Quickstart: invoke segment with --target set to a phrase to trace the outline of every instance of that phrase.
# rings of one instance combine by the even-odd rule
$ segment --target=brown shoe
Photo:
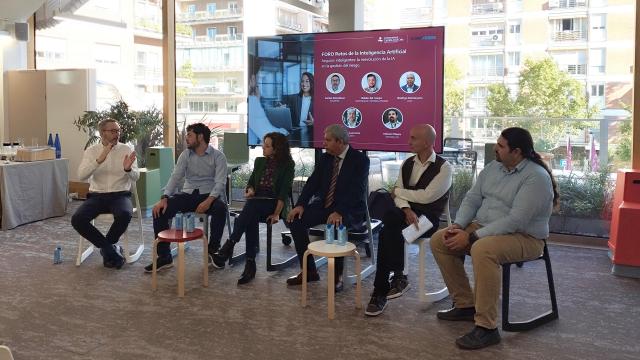
[[[302,284],[303,276],[301,271],[298,275],[290,277],[287,280],[287,285],[292,286],[300,285]],[[307,274],[307,282],[312,282],[321,280],[320,279],[319,274],[315,271],[308,271]]]

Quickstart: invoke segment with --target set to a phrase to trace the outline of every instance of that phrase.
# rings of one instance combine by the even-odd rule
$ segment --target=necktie
[[[340,157],[335,156],[334,163],[333,171],[329,188],[325,201],[325,208],[327,208],[333,204],[334,200],[335,190],[339,171]]]

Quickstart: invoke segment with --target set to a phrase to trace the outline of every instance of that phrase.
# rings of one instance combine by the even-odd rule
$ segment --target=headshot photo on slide
[[[399,80],[399,85],[402,91],[406,93],[414,93],[418,91],[420,87],[421,83],[421,78],[416,72],[412,71],[408,71],[403,73]]]
[[[361,85],[363,90],[367,93],[371,94],[376,93],[381,89],[382,85],[382,79],[380,75],[374,72],[366,72],[361,81]]]
[[[325,82],[326,88],[329,92],[333,94],[337,94],[341,93],[344,89],[345,85],[345,80],[342,74],[338,73],[331,73],[327,78]]]
[[[398,129],[402,125],[403,119],[403,115],[399,109],[395,108],[388,108],[383,112],[382,117],[382,121],[384,126],[389,129]]]
[[[354,107],[349,107],[343,111],[342,117],[342,121],[345,126],[352,129],[360,126],[362,122],[362,114],[360,110]]]

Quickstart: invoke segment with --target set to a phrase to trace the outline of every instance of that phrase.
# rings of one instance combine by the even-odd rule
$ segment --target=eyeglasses
[[[116,134],[121,132],[121,129],[112,129],[108,130],[104,130],[105,132],[109,132],[113,134]]]

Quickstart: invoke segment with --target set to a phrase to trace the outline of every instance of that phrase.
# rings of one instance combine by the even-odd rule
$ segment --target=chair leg
[[[335,257],[328,257],[327,281],[327,285],[328,313],[328,319],[334,319],[335,317]],[[304,282],[307,279],[303,279]],[[359,277],[359,274],[356,275]]]
[[[551,305],[551,310],[529,320],[518,322],[509,322],[509,302],[510,264],[506,264],[502,265],[503,269],[503,289],[502,312],[502,326],[504,331],[527,331],[549,322],[558,318],[558,311],[550,259],[547,247],[545,243],[542,259],[544,260],[547,273],[547,277],[549,289]]]
[[[207,248],[208,246],[207,238],[204,236],[202,237],[203,241],[203,285],[204,287],[208,287],[208,282],[209,284],[208,277],[208,258],[209,260]]]
[[[157,246],[159,241],[157,238],[153,241],[152,248],[152,290],[155,291],[157,290]]]
[[[362,307],[361,292],[361,279],[360,275],[361,269],[361,264],[360,255],[357,250],[354,250],[355,263],[356,285],[356,296],[355,300],[357,309],[361,309]]]
[[[178,245],[178,251],[179,255],[178,262],[178,297],[184,297],[185,277],[185,270],[184,247],[184,242],[179,242]]]
[[[310,251],[306,250],[303,256],[302,277],[303,275],[302,284],[301,301],[301,305],[306,308],[307,302],[307,265],[309,252]]]
[[[83,244],[85,240],[81,237],[80,238],[78,242],[78,247],[76,261],[76,266],[80,266],[82,262],[84,262],[93,252],[95,247],[94,247],[91,243],[88,248],[83,251]]]
[[[420,300],[424,302],[430,303],[434,303],[444,299],[449,295],[447,286],[435,292],[426,293],[426,245],[429,243],[430,239],[424,239],[422,238],[415,241],[419,241],[419,285],[418,285]]]
[[[267,271],[273,271],[280,270],[291,265],[292,264],[297,261],[297,255],[292,256],[282,262],[276,263],[272,263],[272,244],[273,228],[271,224],[267,224],[267,241],[266,248],[267,246],[266,252],[267,250],[266,259],[266,267]]]

